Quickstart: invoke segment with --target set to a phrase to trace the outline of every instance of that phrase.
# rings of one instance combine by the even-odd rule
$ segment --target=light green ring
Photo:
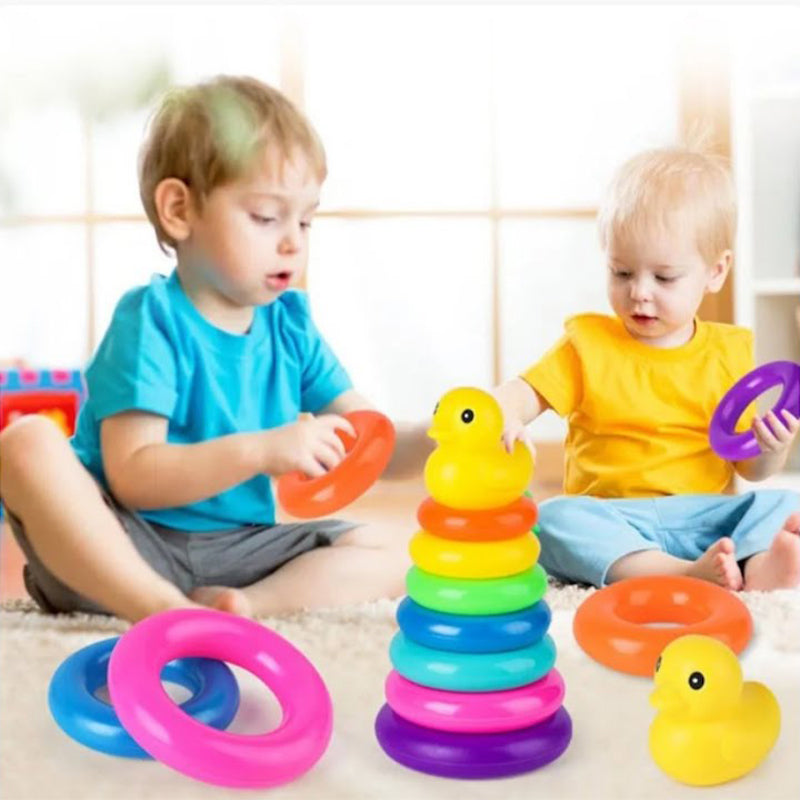
[[[408,595],[418,604],[430,609],[447,613],[471,615],[487,615],[511,613],[533,605],[544,597],[547,587],[547,574],[539,563],[530,569],[507,577],[488,579],[468,579],[437,576],[413,566],[407,574],[406,583]]]

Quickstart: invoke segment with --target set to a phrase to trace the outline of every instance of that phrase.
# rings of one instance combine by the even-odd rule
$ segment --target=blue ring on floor
[[[458,692],[480,692],[501,691],[515,688],[537,681],[553,668],[556,660],[556,647],[552,638],[547,634],[534,645],[511,651],[488,653],[463,653],[433,649],[417,644],[409,639],[400,630],[390,642],[389,656],[395,670],[410,681],[428,687]]]
[[[48,692],[49,709],[59,727],[69,736],[89,748],[112,755],[134,758],[151,758],[130,736],[121,725],[112,705],[98,698],[94,692],[107,685],[108,660],[119,637],[113,637],[85,647],[65,659],[53,675]],[[177,684],[192,692],[192,696],[179,706],[199,722],[221,730],[226,728],[235,717],[239,704],[239,689],[234,675],[224,662],[202,658],[175,659],[163,667],[161,680]]]
[[[435,649],[469,653],[480,653],[510,651],[532,645],[541,639],[548,630],[552,617],[548,604],[543,600],[531,606],[516,612],[494,615],[466,615],[441,612],[427,608],[406,597],[399,605],[396,616],[400,628],[409,639],[418,644]]]

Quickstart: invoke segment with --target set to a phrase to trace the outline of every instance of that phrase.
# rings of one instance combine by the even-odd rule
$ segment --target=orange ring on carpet
[[[431,497],[426,498],[418,507],[417,518],[420,525],[425,531],[442,538],[466,541],[496,541],[514,538],[532,530],[538,519],[538,512],[536,504],[528,498],[523,496],[507,505],[491,509],[471,510],[455,509],[438,503]]]
[[[656,662],[665,646],[678,637],[691,634],[711,636],[725,643],[738,654],[747,646],[753,631],[752,618],[746,606],[736,595],[717,585],[699,579],[682,576],[648,576],[623,580],[601,589],[588,597],[577,610],[573,624],[573,632],[579,645],[591,658],[608,667],[625,673],[652,677]],[[677,623],[677,627],[648,627],[655,623]]]
[[[277,480],[277,494],[280,505],[290,514],[299,518],[314,518],[332,513],[348,505],[364,493],[380,476],[391,458],[395,441],[395,430],[391,421],[381,413],[370,410],[358,410],[344,415],[352,424],[356,432],[355,438],[337,428],[336,433],[345,446],[346,454],[343,460],[333,469],[318,478],[310,478],[298,470],[282,476]]]

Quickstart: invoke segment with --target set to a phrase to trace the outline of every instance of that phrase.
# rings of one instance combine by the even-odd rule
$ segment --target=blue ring
[[[95,696],[95,692],[107,684],[107,671],[111,653],[119,637],[113,637],[84,647],[64,660],[52,677],[48,693],[48,703],[51,713],[59,727],[69,736],[85,746],[108,754],[133,758],[151,758],[124,730],[112,706]],[[199,722],[220,729],[225,729],[237,713],[239,702],[239,689],[234,675],[224,662],[198,658],[186,658],[173,660],[162,669],[161,679],[180,685],[192,692],[192,697],[181,704],[181,708]]]
[[[510,651],[534,644],[544,636],[551,622],[552,615],[548,604],[543,600],[520,611],[495,615],[468,615],[439,612],[425,607],[406,597],[400,604],[397,611],[397,621],[404,634],[415,643],[435,649],[469,653],[480,653]]]
[[[408,639],[402,632],[398,632],[391,641],[389,655],[394,669],[407,679],[423,686],[453,691],[474,692],[501,691],[518,687],[537,681],[553,668],[556,658],[555,642],[547,634],[534,645],[515,650],[496,653],[477,653],[473,654],[439,650],[422,646]]]

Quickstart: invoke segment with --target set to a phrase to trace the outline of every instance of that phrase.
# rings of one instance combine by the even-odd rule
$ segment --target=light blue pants
[[[764,490],[737,495],[688,495],[638,499],[600,499],[587,496],[562,496],[542,502],[539,507],[540,538],[542,546],[540,562],[550,575],[561,580],[604,586],[610,566],[624,555],[643,550],[660,550],[682,559],[695,560],[715,541],[727,535],[735,542],[737,561],[767,549],[789,515],[800,509],[800,495],[792,491]]]

